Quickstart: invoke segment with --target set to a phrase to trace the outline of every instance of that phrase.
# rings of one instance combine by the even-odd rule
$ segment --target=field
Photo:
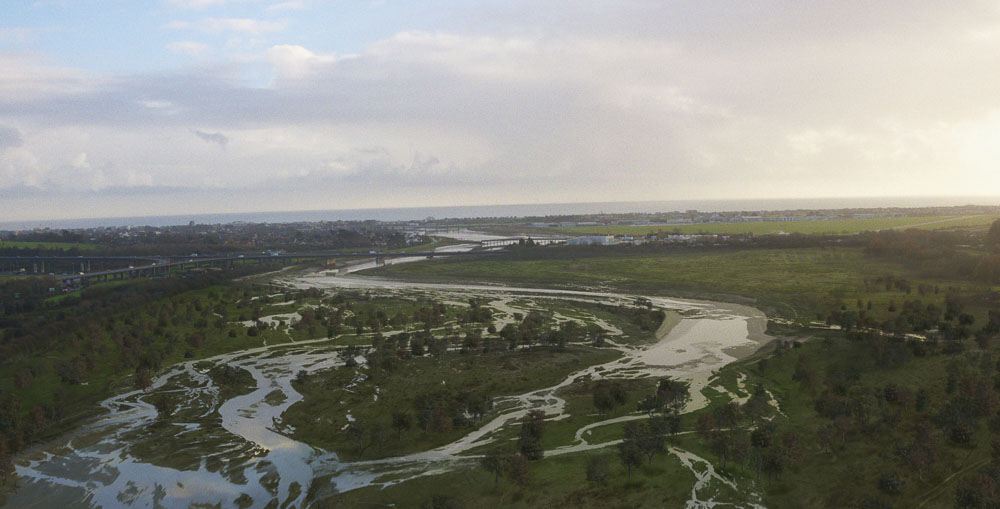
[[[921,277],[897,263],[868,257],[859,249],[846,248],[830,249],[679,250],[660,255],[624,254],[550,260],[510,260],[496,259],[465,261],[435,260],[426,263],[393,265],[377,269],[375,274],[431,281],[468,281],[570,287],[606,288],[651,294],[750,301],[772,315],[807,323],[825,317],[830,311],[843,305],[855,307],[859,299],[866,303],[872,301],[875,312],[886,318],[889,301],[902,302],[913,299],[942,303],[944,294],[919,295],[896,289],[888,290],[872,282],[886,276],[909,278],[914,289],[921,284],[933,288],[961,287],[972,293],[987,291],[989,286],[967,282]],[[978,319],[985,319],[986,309],[976,311]]]
[[[79,345],[110,351],[129,335],[155,337],[148,351],[162,366],[267,344],[277,348],[232,361],[255,376],[219,384],[227,398],[245,394],[244,408],[226,415],[250,420],[259,409],[285,408],[276,418],[261,417],[269,429],[360,467],[385,468],[379,482],[338,494],[330,481],[343,472],[326,470],[281,498],[321,507],[411,506],[420,507],[675,507],[695,500],[780,507],[951,507],[990,470],[990,441],[1000,426],[994,380],[1000,379],[997,346],[988,332],[998,301],[994,286],[948,269],[948,253],[914,263],[854,247],[832,246],[823,248],[528,248],[506,257],[438,259],[376,268],[370,274],[398,279],[458,284],[452,289],[335,290],[286,288],[309,278],[286,273],[272,284],[214,285],[152,301],[139,310],[112,314]],[[661,376],[611,368],[675,326],[687,331],[691,309],[654,314],[637,295],[680,296],[751,304],[767,312],[772,341],[747,360],[708,367],[707,406],[682,415],[665,441],[672,452],[655,454],[626,471],[615,446],[634,424],[647,422],[639,404],[654,393]],[[207,469],[242,485],[240,463],[255,454],[251,440],[233,440],[205,410],[221,402],[205,391],[202,401],[125,435],[136,458],[179,469],[195,469],[203,447],[227,449],[229,457],[211,459]],[[498,481],[478,463],[480,455],[513,454],[526,425],[518,418],[459,448],[444,468],[421,465],[430,474],[403,481],[416,460],[401,457],[459,443],[484,424],[507,415],[529,396],[566,403],[548,417],[539,443],[546,457],[529,462],[527,482],[505,472]],[[27,388],[0,380],[3,392],[18,391],[27,404],[59,405],[48,396],[57,392],[70,413],[102,394],[124,390],[133,380],[119,375],[126,358],[100,357],[82,385],[60,383],[65,365],[81,355],[75,346],[60,354],[15,360],[3,374],[32,372]],[[846,333],[822,325],[844,311],[867,317],[875,328],[905,322],[914,308],[919,316],[937,316],[930,327],[901,330],[927,335],[903,337],[868,329]],[[469,283],[611,291],[631,296],[604,301],[463,289]],[[587,479],[588,466],[595,457],[606,457],[610,476],[604,484]],[[599,410],[597,394],[603,383],[616,383],[618,406]],[[178,376],[146,399],[190,390],[191,380]],[[958,252],[988,260],[990,252],[962,239]],[[195,429],[167,448],[172,427],[194,424]],[[725,425],[712,423],[734,401],[739,415]],[[742,456],[724,457],[718,440],[732,440],[729,451],[744,443]],[[83,300],[107,297],[113,289],[96,285]],[[582,327],[557,340],[569,319]],[[691,349],[672,342],[671,360]],[[399,413],[413,421],[398,430],[395,425]],[[48,305],[74,306],[74,295]],[[518,332],[508,347],[507,326]],[[561,450],[582,443],[598,448]],[[704,346],[708,334],[690,344]]]
[[[431,449],[459,439],[470,430],[458,428],[446,433],[428,433],[418,429],[409,430],[377,447],[369,447],[360,455],[355,441],[345,433],[330,433],[348,426],[348,415],[360,422],[390,424],[391,412],[412,409],[416,397],[451,387],[498,396],[518,394],[558,383],[569,373],[593,364],[608,362],[618,356],[618,352],[582,347],[572,347],[564,351],[540,348],[535,351],[505,352],[489,356],[469,356],[452,353],[444,359],[420,358],[407,361],[391,376],[373,383],[363,383],[344,390],[363,370],[331,370],[314,375],[295,386],[305,400],[292,406],[282,421],[294,429],[293,438],[338,454],[342,458],[352,460],[401,455]],[[488,421],[495,412],[490,412],[481,420]]]
[[[357,507],[398,507],[400,500],[413,501],[412,507],[430,507],[433,500],[447,501],[453,505],[441,505],[432,507],[499,507],[522,508],[545,507],[574,508],[646,508],[683,507],[689,498],[691,487],[698,479],[674,455],[659,455],[652,463],[635,470],[630,478],[626,477],[613,451],[609,450],[547,458],[532,465],[532,483],[527,487],[522,487],[504,478],[495,484],[492,475],[470,462],[469,469],[421,478],[383,489],[371,487],[345,493],[337,497],[319,501],[314,507],[322,508]],[[594,455],[606,457],[614,470],[612,478],[604,485],[588,482],[586,478],[587,461]]]
[[[588,226],[547,228],[545,232],[569,235],[603,234],[626,235],[643,235],[660,232],[687,234],[707,233],[712,234],[751,234],[758,235],[788,233],[819,234],[846,234],[886,229],[904,229],[909,228],[932,229],[972,229],[983,230],[997,218],[992,216],[979,215],[977,216],[931,216],[861,219],[728,223],[714,223],[679,225],[617,226]]]
[[[881,500],[895,507],[954,507],[955,488],[989,463],[991,431],[984,421],[973,426],[971,439],[964,445],[941,439],[937,464],[922,476],[898,449],[911,440],[917,423],[937,422],[940,410],[953,395],[947,388],[948,373],[963,365],[967,374],[977,371],[996,355],[996,348],[986,351],[973,348],[962,353],[917,356],[897,366],[879,366],[865,343],[846,341],[840,333],[825,332],[813,335],[811,340],[782,354],[769,356],[765,366],[756,362],[763,356],[730,367],[723,371],[747,374],[750,383],[761,383],[775,394],[785,415],[781,420],[792,426],[803,442],[806,453],[802,461],[773,482],[765,483],[767,505],[777,507],[856,507],[864,500]],[[826,451],[817,439],[821,428],[831,422],[817,414],[816,406],[825,389],[821,384],[811,385],[794,379],[797,366],[804,361],[817,373],[816,381],[850,372],[855,376],[848,394],[881,394],[886,386],[897,386],[911,394],[923,388],[928,394],[928,409],[922,410],[910,400],[888,401],[878,397],[873,400],[886,421],[867,427],[853,426]],[[880,493],[878,479],[887,473],[901,477],[903,489],[895,494]],[[987,374],[995,370],[991,365],[983,368]],[[733,475],[746,474],[730,469]]]

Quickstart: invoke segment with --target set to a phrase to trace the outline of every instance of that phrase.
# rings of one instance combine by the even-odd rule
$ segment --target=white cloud
[[[210,46],[205,44],[193,41],[177,41],[167,45],[168,50],[174,53],[184,54],[196,57],[202,56],[210,50]]]
[[[13,54],[0,52],[0,104],[32,100],[42,98],[51,98],[56,95],[74,95],[92,91],[99,87],[106,85],[106,81],[79,69],[52,66],[40,61],[36,58],[23,54]]]
[[[87,159],[87,153],[81,153],[72,158],[71,166],[78,169],[89,169],[90,165]]]
[[[208,17],[195,22],[187,21],[175,21],[165,24],[163,28],[175,30],[195,30],[211,34],[230,32],[255,35],[272,32],[281,32],[288,26],[288,21],[273,21],[248,18],[218,18]]]
[[[301,0],[292,0],[272,4],[264,8],[265,12],[271,12],[287,10],[299,10],[305,8],[305,3]]]
[[[0,152],[3,152],[5,149],[19,147],[23,144],[23,137],[20,131],[16,128],[0,125]]]
[[[200,9],[208,7],[220,6],[234,2],[231,0],[168,0],[168,3],[176,7],[191,9]]]
[[[39,35],[58,31],[60,28],[52,27],[8,27],[4,28],[0,28],[0,42],[11,42],[20,44],[35,41]]]
[[[333,55],[316,54],[301,46],[295,45],[279,45],[270,47],[266,52],[266,59],[273,67],[278,80],[300,80],[311,76],[320,68],[335,61],[337,57]]]
[[[996,183],[1000,101],[994,89],[1000,78],[1000,47],[968,35],[998,24],[992,15],[944,12],[920,4],[906,8],[869,4],[865,7],[775,4],[775,10],[698,3],[639,3],[571,9],[557,0],[552,3],[513,4],[516,16],[491,11],[453,31],[402,31],[347,56],[303,44],[275,44],[270,33],[285,28],[285,23],[210,18],[167,26],[223,34],[215,56],[240,53],[228,60],[199,60],[199,66],[177,71],[106,78],[44,64],[35,57],[0,54],[0,126],[17,126],[24,142],[0,152],[0,175],[6,183],[58,190],[78,154],[86,154],[88,182],[108,190],[143,184],[163,192],[203,183],[223,192],[273,194],[268,208],[329,208],[331,197],[357,197],[358,203],[337,202],[337,207],[472,203],[499,195],[512,202],[893,194],[974,194]],[[211,50],[180,41],[170,50],[191,53]]]

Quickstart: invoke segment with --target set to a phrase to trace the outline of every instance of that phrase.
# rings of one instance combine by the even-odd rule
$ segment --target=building
[[[592,235],[590,236],[582,236],[567,240],[566,244],[573,245],[613,245],[618,243],[613,235]]]

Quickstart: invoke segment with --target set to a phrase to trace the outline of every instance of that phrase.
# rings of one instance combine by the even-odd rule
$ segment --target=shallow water
[[[161,375],[148,393],[136,391],[114,397],[101,403],[110,413],[88,426],[87,435],[99,438],[86,443],[71,440],[17,464],[21,487],[8,499],[8,506],[188,507],[192,504],[234,506],[238,498],[252,507],[263,507],[273,501],[301,508],[314,477],[329,477],[334,490],[341,492],[374,484],[383,486],[467,465],[471,460],[461,455],[487,442],[497,432],[535,408],[556,419],[564,415],[565,401],[556,395],[559,389],[586,378],[627,378],[670,375],[693,383],[689,411],[708,404],[701,391],[714,371],[743,355],[766,338],[762,335],[764,315],[752,308],[703,301],[651,298],[655,306],[687,312],[684,319],[654,344],[636,346],[610,343],[624,355],[619,359],[572,373],[558,384],[519,395],[497,398],[496,404],[505,411],[453,443],[411,455],[380,460],[345,463],[332,454],[287,437],[282,431],[281,417],[287,408],[302,398],[290,382],[299,370],[311,372],[341,365],[325,339],[248,350],[207,359],[209,363],[234,365],[250,371],[257,385],[251,393],[218,402],[218,388],[189,361]],[[635,296],[598,292],[464,285],[418,284],[371,278],[323,276],[319,274],[284,280],[290,287],[365,288],[386,292],[432,293],[437,298],[465,301],[470,297],[483,297],[507,316],[523,309],[514,300],[576,299],[614,303],[633,302]],[[146,460],[137,452],[145,440],[179,440],[182,434],[203,432],[205,459],[187,467],[169,466],[170,460]],[[204,422],[183,424],[173,437],[165,432],[150,439],[148,431],[157,418],[155,408],[146,401],[152,393],[163,390],[183,391],[179,410],[209,418]],[[576,444],[548,452],[560,455],[612,444],[588,444],[582,429]],[[622,332],[609,324],[602,324],[611,336]],[[705,461],[686,452],[683,461]],[[267,400],[272,391],[278,391],[283,397]]]

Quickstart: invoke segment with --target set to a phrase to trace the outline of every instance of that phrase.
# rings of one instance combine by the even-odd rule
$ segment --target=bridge
[[[552,244],[565,243],[567,239],[559,238],[544,238],[522,237],[511,237],[507,238],[486,239],[481,241],[482,247],[499,247],[522,244],[530,240],[536,245],[548,245]]]
[[[52,267],[56,264],[69,264],[75,268],[78,263],[82,270],[75,274],[50,274],[65,285],[82,284],[90,282],[139,277],[166,276],[177,271],[209,266],[216,267],[230,267],[234,264],[254,262],[259,263],[275,262],[292,264],[314,259],[329,260],[340,258],[373,258],[377,260],[398,257],[471,256],[496,255],[501,253],[492,251],[436,252],[432,251],[390,252],[369,251],[360,252],[237,254],[222,256],[154,256],[150,257],[134,256],[0,256],[0,264],[25,267],[30,263],[34,274],[44,274],[46,262]],[[122,264],[128,263],[127,267],[93,271],[88,270],[93,262]]]

